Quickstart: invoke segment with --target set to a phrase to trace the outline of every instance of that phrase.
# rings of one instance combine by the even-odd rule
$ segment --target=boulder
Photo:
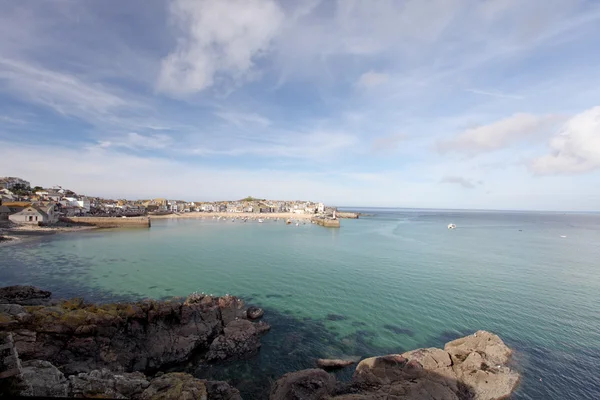
[[[0,287],[0,304],[37,305],[43,305],[47,304],[52,293],[33,286],[25,286],[15,285],[17,286]]]
[[[219,381],[203,381],[206,387],[207,392],[208,396],[208,400],[242,400],[239,390],[235,389],[225,382]]]
[[[145,375],[139,372],[116,374],[106,369],[102,369],[80,374],[69,376],[69,382],[70,396],[75,397],[107,397],[117,399],[138,398],[150,384]]]
[[[69,384],[63,373],[50,363],[42,360],[31,360],[22,363],[22,377],[29,387],[26,391],[20,393],[25,396],[68,397]]]
[[[206,357],[208,361],[222,360],[236,358],[242,358],[256,353],[260,346],[260,335],[270,328],[266,323],[260,322],[256,324],[244,319],[231,321],[224,329],[224,333],[216,338],[211,344]]]
[[[265,311],[261,308],[253,306],[250,306],[247,310],[247,318],[253,320],[257,319],[263,316]]]
[[[316,363],[319,368],[328,369],[338,369],[346,367],[351,365],[355,363],[356,362],[351,360],[333,359],[317,359]]]
[[[208,400],[207,388],[204,381],[195,378],[188,374],[182,373],[168,373],[152,380],[149,387],[143,392],[140,398],[143,400],[180,400]]]
[[[309,369],[286,374],[275,382],[270,394],[270,400],[315,400],[324,399],[328,397],[335,387],[336,381],[334,377],[328,373],[320,369]]]

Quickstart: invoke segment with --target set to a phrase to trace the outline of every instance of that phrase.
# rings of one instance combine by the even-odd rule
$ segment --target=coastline
[[[158,215],[150,215],[150,219],[212,219],[213,217],[236,218],[248,218],[253,220],[264,219],[269,219],[280,218],[286,220],[288,219],[293,220],[309,220],[316,215],[314,214],[279,213],[239,213],[217,212],[206,213],[202,212],[191,212],[187,213]]]
[[[69,233],[99,229],[95,226],[77,226],[61,225],[51,226],[19,225],[8,222],[3,222],[0,226],[0,246],[21,243],[27,240],[31,240],[50,235],[61,233]]]

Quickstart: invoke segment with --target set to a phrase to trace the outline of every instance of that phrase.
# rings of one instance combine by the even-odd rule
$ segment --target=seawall
[[[340,223],[339,219],[329,219],[313,217],[311,221],[318,225],[325,227],[336,228],[340,228]]]
[[[141,227],[147,228],[151,227],[151,221],[149,217],[129,217],[125,218],[119,217],[62,217],[59,221],[81,225],[95,226],[102,228],[138,227],[143,228]]]
[[[336,217],[342,219],[358,219],[360,214],[359,213],[351,212],[336,212]]]

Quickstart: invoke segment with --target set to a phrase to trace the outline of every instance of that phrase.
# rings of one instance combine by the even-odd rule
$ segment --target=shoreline
[[[157,215],[148,215],[152,219],[212,219],[213,217],[236,218],[236,219],[243,218],[247,218],[255,220],[262,219],[269,219],[280,218],[286,220],[288,219],[293,220],[309,220],[317,214],[306,214],[284,213],[239,213],[217,212],[206,213],[200,212],[190,212],[188,213]]]
[[[71,233],[94,230],[99,228],[95,226],[73,226],[63,225],[51,226],[19,225],[11,223],[0,224],[0,246],[21,243],[26,241],[61,233]]]

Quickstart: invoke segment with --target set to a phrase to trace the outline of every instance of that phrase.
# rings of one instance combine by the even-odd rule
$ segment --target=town
[[[96,217],[121,217],[162,216],[171,214],[196,213],[252,213],[261,214],[276,213],[309,214],[318,218],[335,219],[337,208],[327,207],[322,203],[307,201],[278,201],[248,197],[240,200],[208,202],[173,200],[162,198],[143,200],[107,199],[82,195],[61,187],[44,188],[40,186],[32,187],[29,181],[16,177],[0,177],[0,220],[8,220],[16,224],[47,225],[56,224],[63,218],[91,216]]]

